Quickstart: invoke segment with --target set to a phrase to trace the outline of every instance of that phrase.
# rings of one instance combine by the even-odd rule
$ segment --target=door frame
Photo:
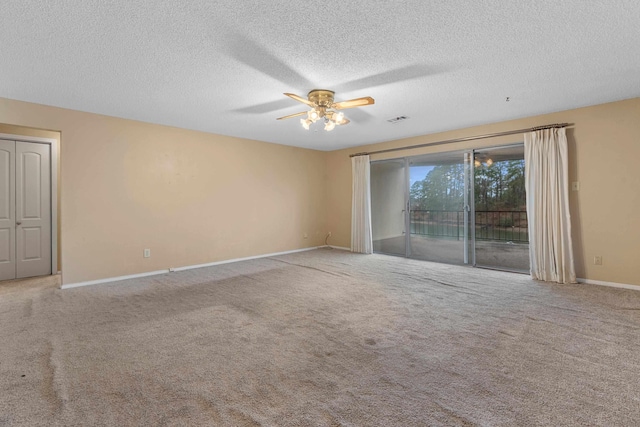
[[[28,136],[17,134],[12,134],[0,133],[0,139],[12,141],[18,141],[22,142],[48,144],[50,147],[50,170],[51,174],[50,178],[51,206],[51,275],[59,274],[58,267],[58,141],[54,138],[49,138]]]

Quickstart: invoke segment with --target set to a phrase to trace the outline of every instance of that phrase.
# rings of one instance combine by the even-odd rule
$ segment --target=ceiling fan
[[[350,122],[340,110],[375,104],[374,98],[368,97],[363,97],[340,102],[334,102],[334,91],[323,89],[314,89],[308,93],[307,99],[291,93],[283,93],[288,97],[305,104],[311,107],[311,110],[280,117],[276,120],[282,120],[305,115],[306,119],[301,117],[300,121],[303,127],[308,130],[311,124],[321,119],[324,119],[325,125],[324,130],[329,131],[334,129],[336,125],[345,125]]]

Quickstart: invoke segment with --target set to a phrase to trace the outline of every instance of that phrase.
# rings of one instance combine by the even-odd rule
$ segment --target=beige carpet
[[[489,425],[504,426],[638,425],[640,413],[640,292],[584,285],[556,285],[532,282],[527,276],[376,255],[367,256],[326,249],[64,291],[46,284],[27,287],[14,283],[0,287],[0,426],[186,425],[361,426]]]

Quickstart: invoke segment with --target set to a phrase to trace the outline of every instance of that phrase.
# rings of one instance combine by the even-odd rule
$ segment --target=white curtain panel
[[[373,250],[371,220],[371,202],[370,179],[370,162],[368,154],[352,157],[352,213],[351,236],[351,252],[371,254]]]
[[[533,279],[563,283],[576,283],[571,235],[571,224],[569,208],[568,151],[565,128],[552,128],[524,134],[525,158],[525,180],[529,238],[531,275]]]

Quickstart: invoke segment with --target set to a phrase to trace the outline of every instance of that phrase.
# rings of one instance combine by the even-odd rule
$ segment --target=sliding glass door
[[[409,203],[410,208],[409,217],[410,228],[409,241],[409,256],[419,259],[456,264],[462,264],[469,261],[465,255],[468,251],[467,230],[465,208],[468,203],[468,172],[465,167],[465,153],[454,152],[413,157],[409,159],[410,198]]]
[[[479,150],[475,150],[474,167],[474,202],[472,206],[474,211],[475,264],[479,266],[518,271],[529,271],[529,252],[525,186],[524,148],[522,144]]]
[[[407,168],[405,159],[395,159],[371,163],[370,181],[371,187],[371,209],[373,242],[374,252],[392,255],[407,256],[406,227]]]
[[[465,264],[524,272],[529,269],[526,203],[524,188],[524,152],[522,144],[488,149],[431,154],[371,163],[371,193],[374,252],[453,264]]]

